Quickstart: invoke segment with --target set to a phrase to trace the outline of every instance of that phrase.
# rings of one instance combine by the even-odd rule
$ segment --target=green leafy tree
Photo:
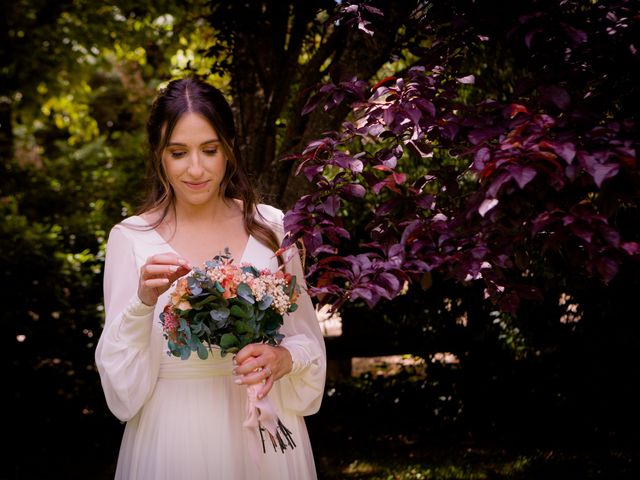
[[[180,49],[183,29],[188,30],[192,23],[187,11],[172,3],[142,2],[104,5],[93,2],[14,2],[3,11],[3,30],[0,108],[2,114],[0,209],[0,266],[3,288],[0,298],[7,306],[2,313],[5,340],[10,346],[12,397],[15,416],[25,419],[17,439],[26,441],[37,428],[44,441],[30,450],[35,456],[53,442],[51,436],[63,423],[89,431],[98,422],[109,419],[94,367],[94,346],[102,326],[102,269],[106,236],[111,225],[133,212],[144,189],[144,159],[146,155],[144,129],[148,107],[158,84],[171,74],[172,60]]]

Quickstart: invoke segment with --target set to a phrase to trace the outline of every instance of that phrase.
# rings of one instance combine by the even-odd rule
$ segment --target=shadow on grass
[[[637,478],[633,469],[638,461],[638,456],[630,451],[609,452],[597,449],[545,448],[528,448],[511,445],[491,443],[484,441],[445,439],[440,443],[436,439],[426,440],[409,440],[405,437],[377,436],[360,438],[353,436],[342,442],[315,442],[316,463],[322,480],[354,479],[369,480],[399,480],[418,479],[441,480],[502,479],[531,480],[536,479],[565,480],[576,479],[629,480]]]
[[[461,413],[461,403],[456,400],[456,392],[432,383],[426,389],[419,377],[403,374],[388,378],[374,379],[366,376],[328,385],[321,411],[307,420],[320,480],[394,480],[417,479],[441,480],[502,479],[529,480],[630,480],[639,478],[635,470],[640,462],[640,451],[630,437],[613,437],[605,435],[586,435],[584,431],[572,430],[565,424],[554,424],[556,416],[534,428],[540,418],[513,417],[511,427],[504,421],[500,429],[478,428],[478,424],[471,426]],[[46,419],[37,418],[35,404],[14,409],[13,426],[9,431],[9,455],[11,468],[0,471],[0,479],[79,479],[105,480],[113,478],[123,427],[107,410],[84,416],[61,404],[39,413]]]
[[[321,412],[307,419],[320,480],[391,480],[420,479],[439,480],[504,479],[527,480],[629,480],[639,478],[635,470],[640,462],[640,450],[632,440],[636,437],[632,429],[624,434],[610,432],[600,433],[580,424],[580,418],[563,418],[559,412],[507,411],[498,424],[495,415],[487,413],[486,421],[466,417],[454,381],[426,383],[423,377],[407,371],[386,378],[367,375],[336,382],[329,382]]]

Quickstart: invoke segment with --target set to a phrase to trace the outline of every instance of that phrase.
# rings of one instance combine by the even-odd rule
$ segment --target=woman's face
[[[186,113],[177,121],[168,144],[163,153],[163,163],[167,177],[174,191],[177,204],[191,205],[193,206],[205,204],[220,197],[220,185],[224,177],[226,166],[226,161],[220,140],[216,131],[203,116],[193,113]]]

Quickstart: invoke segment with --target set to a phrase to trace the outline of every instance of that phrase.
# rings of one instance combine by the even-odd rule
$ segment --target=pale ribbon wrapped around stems
[[[251,434],[251,438],[255,439],[253,451],[255,454],[259,449],[259,445],[257,441],[256,428],[260,435],[263,453],[266,453],[265,436],[269,439],[275,451],[279,448],[283,453],[288,448],[294,449],[296,445],[291,435],[291,431],[286,428],[279,418],[275,407],[266,395],[260,399],[257,396],[263,384],[252,384],[247,387],[247,414],[243,426],[252,430]]]

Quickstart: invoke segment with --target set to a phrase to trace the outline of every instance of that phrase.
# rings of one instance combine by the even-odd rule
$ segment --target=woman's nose
[[[203,174],[204,170],[202,166],[202,160],[198,151],[191,154],[188,169],[188,173],[192,176],[197,178]]]

